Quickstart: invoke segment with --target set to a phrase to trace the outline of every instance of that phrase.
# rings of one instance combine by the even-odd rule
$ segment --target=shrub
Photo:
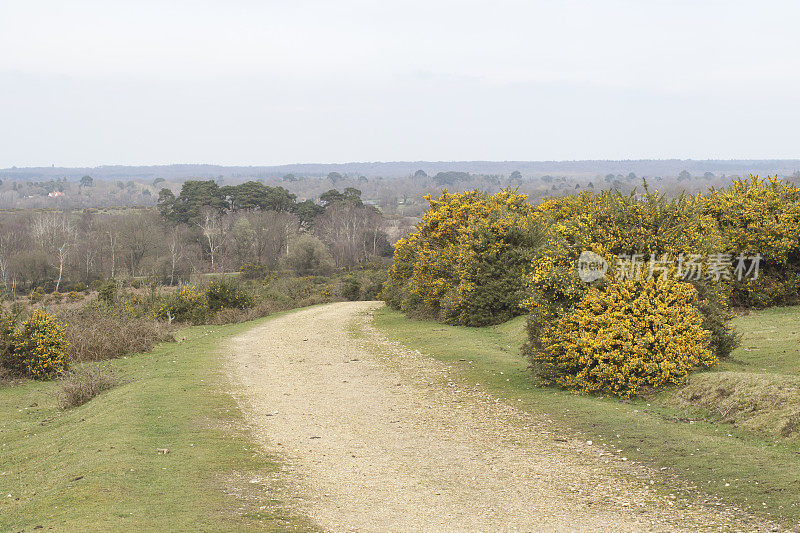
[[[208,308],[212,311],[218,311],[226,308],[245,309],[252,307],[254,303],[253,295],[241,284],[230,278],[223,277],[210,283],[206,290],[206,297]]]
[[[706,367],[715,363],[716,359],[710,347],[710,333],[702,328],[702,316],[695,305],[696,291],[690,284],[677,281],[663,274],[659,277],[643,280],[628,280],[601,288],[590,287],[582,300],[551,325],[544,326],[534,337],[536,345],[529,352],[533,367],[544,381],[575,390],[608,393],[624,397],[636,395],[644,387],[658,388],[670,383],[676,383],[695,367]]]
[[[746,256],[761,255],[758,278],[750,276],[731,280],[731,300],[734,305],[762,307],[783,303],[797,303],[800,286],[800,234],[797,229],[800,225],[800,188],[776,178],[760,179],[757,175],[745,180],[737,180],[729,187],[722,189],[713,189],[699,200],[707,213],[716,220],[725,240],[728,251]]]
[[[83,369],[70,371],[62,378],[61,382],[60,401],[61,407],[65,409],[79,406],[84,404],[102,392],[115,386],[119,381],[112,372],[98,367],[91,369]]]
[[[209,309],[205,291],[200,291],[194,286],[182,285],[173,293],[164,298],[163,302],[155,311],[155,316],[160,319],[170,322],[190,322],[196,324],[203,323],[209,313]]]
[[[74,291],[72,291],[68,293],[67,298],[69,301],[73,302],[81,300],[84,296],[78,292]]]
[[[361,282],[354,276],[350,275],[343,278],[340,291],[343,298],[350,301],[354,301],[360,299],[361,289]]]
[[[29,295],[29,300],[33,303],[41,302],[44,298],[45,295],[43,287],[36,287]]]
[[[316,237],[309,235],[302,235],[294,244],[291,248],[286,260],[287,264],[292,271],[299,276],[316,275],[324,275],[333,271],[334,265],[331,255],[324,243]]]
[[[388,273],[386,269],[382,267],[382,269],[372,272],[367,275],[366,280],[363,284],[363,300],[378,300],[383,290],[384,284],[387,279]]]
[[[72,361],[96,361],[119,357],[130,354],[149,352],[157,343],[174,340],[166,325],[151,317],[134,317],[120,313],[109,317],[105,310],[87,307],[83,309],[63,315],[62,319],[67,323],[67,338],[69,342],[69,353]]]
[[[10,367],[26,376],[36,379],[51,379],[68,368],[69,364],[68,345],[64,323],[55,319],[42,310],[36,309],[28,319],[23,321],[20,328],[16,328],[13,319],[5,317],[3,325],[3,337],[9,337],[6,343],[10,354],[6,357],[11,359]]]
[[[256,262],[250,262],[240,266],[240,271],[243,278],[249,280],[264,279],[269,273],[269,268],[262,263]]]
[[[524,274],[529,268],[534,251],[541,242],[532,206],[526,203],[526,197],[511,191],[502,191],[490,197],[478,191],[451,194],[444,191],[438,199],[427,197],[429,208],[414,233],[396,244],[393,264],[390,268],[383,292],[387,304],[409,314],[430,317],[448,323],[475,326],[502,322],[522,312],[519,305],[524,295]]]
[[[694,199],[683,196],[670,200],[646,190],[642,193],[623,194],[617,191],[605,191],[595,194],[587,192],[574,196],[552,199],[537,207],[537,216],[547,231],[545,244],[536,255],[527,282],[528,291],[523,304],[532,314],[531,345],[536,345],[537,328],[553,320],[581,302],[591,288],[613,282],[619,274],[619,259],[621,254],[642,254],[646,259],[650,256],[677,258],[682,254],[706,256],[724,251],[724,243],[713,218],[704,212],[702,205]],[[717,357],[726,357],[739,341],[730,326],[731,314],[728,307],[728,294],[725,284],[702,279],[693,283],[699,294],[692,303],[703,316],[703,327],[712,333],[711,345]],[[576,265],[581,252],[590,250],[605,258],[610,268],[604,278],[591,284],[581,281],[576,273]],[[648,275],[645,267],[644,278]]]
[[[107,305],[113,305],[116,299],[118,290],[116,282],[113,280],[109,280],[102,283],[98,286],[98,298]]]

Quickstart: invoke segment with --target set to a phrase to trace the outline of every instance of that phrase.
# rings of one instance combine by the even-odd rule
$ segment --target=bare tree
[[[212,273],[216,271],[216,260],[221,250],[224,238],[224,234],[221,219],[217,211],[209,208],[204,208],[201,213],[201,220],[197,224],[200,230],[209,253]]]
[[[336,262],[337,266],[348,266],[353,265],[366,258],[377,249],[378,236],[381,222],[380,213],[374,208],[367,206],[359,206],[347,203],[340,203],[327,208],[326,212],[316,220],[317,233],[330,248]],[[372,235],[373,245],[371,250],[367,248],[367,240],[370,234]]]
[[[63,275],[64,267],[75,243],[76,232],[69,213],[59,213],[46,213],[34,219],[32,226],[32,236],[49,255],[58,273],[55,288],[55,292],[59,290]]]
[[[182,225],[176,225],[171,228],[168,235],[167,247],[169,252],[170,268],[170,285],[174,285],[176,269],[184,257],[186,236],[186,228]]]

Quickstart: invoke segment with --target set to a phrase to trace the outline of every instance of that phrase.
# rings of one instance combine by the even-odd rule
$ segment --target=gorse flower
[[[644,387],[658,388],[670,383],[676,383],[695,367],[709,367],[717,361],[710,347],[710,333],[702,327],[703,318],[694,304],[697,292],[690,284],[677,281],[668,275],[650,279],[629,280],[599,288],[590,286],[584,298],[569,311],[544,327],[536,336],[540,349],[531,352],[531,362],[542,380],[568,388],[589,392],[603,392],[625,397],[636,395]]]
[[[12,317],[5,315],[0,319],[0,339],[2,339],[2,364],[14,371],[34,379],[51,379],[69,368],[68,343],[66,337],[66,325],[54,318],[41,309],[33,310],[32,315],[18,326]]]
[[[783,303],[792,303],[800,290],[800,209],[800,189],[793,184],[781,180],[776,177],[764,179],[751,175],[749,179],[736,181],[729,187],[722,189],[712,189],[708,194],[697,199],[706,214],[715,219],[730,252],[752,256],[759,254],[761,258],[759,277],[731,281],[732,302],[737,305],[762,307]]]
[[[491,196],[475,191],[451,194],[444,191],[439,198],[426,197],[430,206],[414,233],[396,243],[394,261],[382,294],[389,305],[413,315],[427,316],[449,323],[475,326],[501,322],[523,312],[519,307],[524,291],[523,275],[530,263],[538,237],[533,207],[526,203],[526,197],[511,191],[503,191]]]
[[[519,313],[521,308],[529,312],[528,339],[524,350],[541,380],[575,390],[633,396],[646,387],[658,388],[681,379],[694,368],[710,366],[733,350],[739,341],[730,326],[729,302],[748,305],[768,305],[797,298],[800,280],[800,189],[776,178],[763,179],[753,176],[733,183],[731,187],[688,198],[685,194],[671,200],[652,192],[623,194],[615,190],[550,199],[535,208],[526,203],[526,197],[507,190],[491,196],[475,191],[426,198],[430,206],[414,233],[398,242],[383,294],[388,304],[407,313],[454,324],[481,325],[501,322]],[[720,257],[724,254],[761,255],[761,275],[733,281],[711,276],[708,263],[704,276],[681,280],[669,269],[632,280],[619,279],[620,259],[637,254],[646,257]],[[585,284],[576,273],[577,261],[583,251],[591,251],[604,258],[610,268],[604,277]]]

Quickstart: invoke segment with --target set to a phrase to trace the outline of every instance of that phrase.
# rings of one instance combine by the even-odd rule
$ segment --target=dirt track
[[[585,444],[555,442],[546,417],[534,418],[490,397],[478,387],[462,387],[449,380],[447,366],[383,340],[369,325],[369,313],[381,304],[360,302],[312,307],[270,320],[233,339],[230,347],[232,368],[240,384],[239,399],[254,432],[265,448],[280,455],[289,467],[285,474],[298,493],[297,507],[326,531],[640,531],[731,529],[730,518],[716,517],[704,509],[677,510],[669,499],[650,490],[645,481],[630,479],[611,467]]]

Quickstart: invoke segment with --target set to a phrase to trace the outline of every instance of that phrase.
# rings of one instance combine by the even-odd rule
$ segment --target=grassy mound
[[[704,414],[708,414],[724,423],[729,423],[743,428],[767,438],[790,438],[800,440],[800,378],[764,373],[753,373],[724,371],[722,372],[704,373],[692,377],[688,384],[667,395],[665,403],[691,412],[699,408],[706,411],[694,411]]]

